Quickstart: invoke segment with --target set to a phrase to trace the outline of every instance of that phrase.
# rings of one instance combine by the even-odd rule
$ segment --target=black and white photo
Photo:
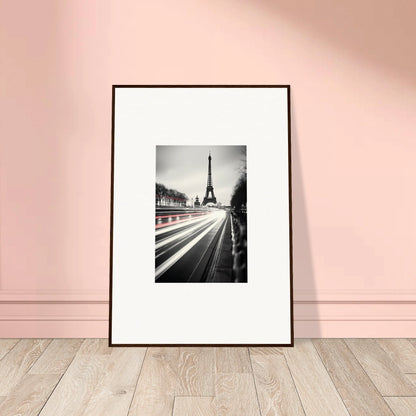
[[[155,222],[155,283],[247,283],[247,178],[246,145],[198,146],[156,146]]]

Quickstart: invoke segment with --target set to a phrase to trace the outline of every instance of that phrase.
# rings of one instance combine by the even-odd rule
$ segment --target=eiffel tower
[[[211,155],[209,152],[208,163],[208,175],[207,186],[205,196],[202,205],[204,206],[208,204],[209,203],[216,204],[217,202],[216,198],[214,194],[214,189],[212,183],[211,162]]]

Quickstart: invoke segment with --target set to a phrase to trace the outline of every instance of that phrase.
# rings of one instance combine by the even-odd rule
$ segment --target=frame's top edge
[[[147,84],[113,84],[112,87],[115,88],[290,88],[290,84],[255,84],[251,85],[245,84]]]

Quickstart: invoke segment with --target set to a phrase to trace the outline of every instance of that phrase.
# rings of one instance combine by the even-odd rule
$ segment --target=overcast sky
[[[245,166],[246,152],[246,146],[156,146],[156,181],[163,184],[167,187],[184,193],[191,199],[198,195],[201,203],[204,197],[206,191],[208,171],[208,159],[209,151],[211,151],[212,180],[214,189],[214,194],[218,201],[225,205],[229,205],[232,191],[240,175],[242,167]]]

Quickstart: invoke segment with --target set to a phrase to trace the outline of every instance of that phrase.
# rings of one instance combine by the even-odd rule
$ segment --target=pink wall
[[[416,336],[416,195],[415,190],[416,176],[416,56],[414,52],[416,3],[411,1],[361,0],[334,2],[329,0],[303,1],[232,0],[118,1],[112,0],[24,1],[0,0],[0,219],[0,336],[107,336],[109,224],[111,84],[120,83],[288,83],[292,85],[294,255],[296,336]]]

